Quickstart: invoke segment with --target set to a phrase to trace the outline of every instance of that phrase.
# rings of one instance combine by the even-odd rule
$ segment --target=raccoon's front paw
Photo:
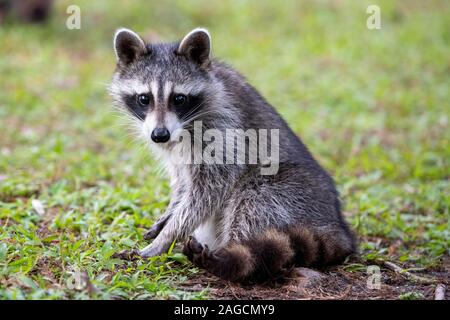
[[[209,249],[207,245],[203,246],[202,244],[198,242],[196,238],[192,237],[189,237],[189,238],[184,245],[183,250],[183,254],[187,256],[189,260],[199,267],[205,267],[206,261],[208,260],[210,253]]]
[[[167,248],[165,247],[160,246],[156,246],[152,244],[151,244],[140,251],[139,250],[139,255],[143,258],[149,258],[160,255],[167,252]]]
[[[143,238],[146,240],[151,240],[157,237],[161,230],[162,230],[162,226],[158,225],[160,224],[156,224],[152,226],[148,231],[144,233]]]
[[[157,237],[164,227],[168,220],[170,216],[171,215],[165,215],[153,224],[151,228],[146,232],[145,232],[143,236],[145,240],[149,240],[154,239]]]

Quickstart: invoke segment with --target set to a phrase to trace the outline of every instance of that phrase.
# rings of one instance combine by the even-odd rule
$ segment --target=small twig
[[[431,284],[436,283],[436,280],[420,276],[415,275],[410,272],[409,272],[393,263],[388,261],[383,261],[383,265],[389,269],[405,277],[410,280],[420,283],[425,284]]]
[[[438,284],[435,289],[435,300],[445,300],[445,296],[446,288],[444,284]]]

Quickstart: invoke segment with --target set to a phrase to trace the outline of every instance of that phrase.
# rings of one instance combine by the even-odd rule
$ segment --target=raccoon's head
[[[180,42],[159,44],[145,43],[140,36],[128,29],[119,29],[116,33],[114,39],[114,47],[117,58],[117,67],[109,90],[119,108],[127,112],[145,139],[152,143],[164,147],[177,142],[176,130],[187,128],[194,120],[211,113],[208,109],[219,92],[217,81],[211,73],[211,39],[207,30],[198,28],[187,34]]]

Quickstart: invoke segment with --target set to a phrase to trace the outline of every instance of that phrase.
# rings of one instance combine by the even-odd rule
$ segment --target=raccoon
[[[146,43],[139,35],[128,29],[119,29],[114,35],[114,47],[117,59],[117,65],[109,91],[116,105],[132,119],[133,125],[167,171],[170,179],[171,198],[166,211],[143,236],[153,242],[138,253],[141,257],[146,258],[166,253],[174,240],[184,242],[183,253],[196,265],[225,280],[237,282],[264,282],[282,278],[295,266],[319,268],[343,262],[345,258],[357,251],[355,238],[342,216],[339,198],[332,178],[317,162],[299,138],[276,111],[240,73],[211,57],[211,38],[207,29],[197,28],[188,33],[181,41],[172,43]],[[212,163],[179,162],[174,160],[180,153],[185,160],[204,151],[208,144],[203,141],[198,148],[187,148],[194,146],[198,137],[194,131],[197,121],[201,121],[201,129],[222,132],[230,128],[236,128],[244,132],[251,130],[277,130],[279,138],[270,140],[269,145],[277,144],[277,159],[269,159],[276,163],[274,174],[263,174],[261,170],[269,165],[258,154],[256,163],[229,163],[223,160]],[[225,153],[235,156],[239,151],[239,147],[233,147]],[[180,140],[180,129],[193,134]],[[244,148],[251,148],[248,136],[244,141]],[[251,156],[248,151],[244,157]]]

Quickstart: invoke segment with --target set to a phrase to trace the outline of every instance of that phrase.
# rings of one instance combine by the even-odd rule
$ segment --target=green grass
[[[382,30],[369,31],[366,27],[366,7],[374,1],[307,1],[300,4],[294,1],[223,2],[199,1],[160,1],[153,5],[138,1],[72,1],[58,1],[51,22],[45,27],[11,24],[0,27],[0,299],[105,298],[141,299],[146,298],[207,298],[208,291],[184,291],[178,286],[197,271],[180,253],[175,252],[147,261],[122,261],[111,257],[115,251],[146,246],[141,235],[164,210],[169,200],[169,186],[149,154],[136,144],[113,112],[105,88],[112,74],[115,62],[111,37],[118,26],[130,27],[147,38],[176,40],[196,26],[208,27],[212,35],[214,54],[238,68],[281,113],[318,159],[335,177],[343,199],[345,214],[360,237],[363,265],[378,260],[391,260],[403,266],[439,271],[448,267],[450,242],[450,104],[450,32],[449,5],[447,1],[375,1],[381,6]],[[78,3],[82,12],[82,30],[65,29],[66,6]],[[94,289],[72,289],[75,270],[87,276]],[[32,199],[38,199],[46,208],[41,216],[33,208]],[[420,298],[417,294],[404,294],[403,299]]]

